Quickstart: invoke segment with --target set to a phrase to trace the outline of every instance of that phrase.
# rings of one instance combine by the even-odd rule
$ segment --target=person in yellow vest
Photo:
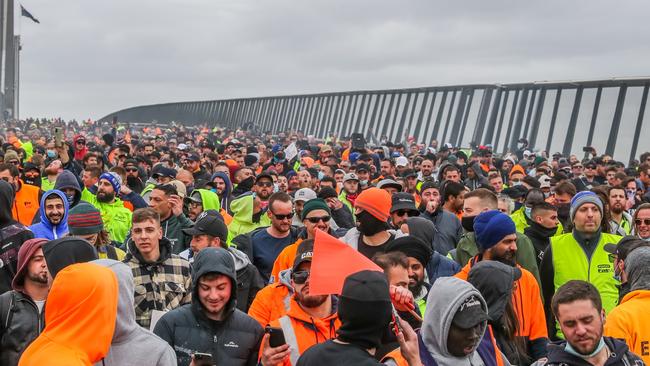
[[[598,289],[601,296],[604,310],[607,314],[618,304],[618,286],[621,282],[614,278],[614,264],[604,246],[609,243],[618,243],[620,236],[601,232],[601,223],[603,219],[603,203],[595,193],[588,191],[578,192],[571,201],[570,217],[573,224],[573,232],[552,237],[550,245],[544,253],[540,269],[542,288],[546,310],[549,338],[558,339],[563,336],[558,330],[550,308],[552,296],[560,286],[571,280],[582,280],[591,283]]]

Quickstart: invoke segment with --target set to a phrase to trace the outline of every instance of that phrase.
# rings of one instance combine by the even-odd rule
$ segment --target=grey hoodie
[[[625,263],[625,269],[628,275],[628,281],[630,284],[632,291],[639,290],[650,290],[650,266],[647,265],[650,263],[650,247],[641,247],[633,250],[629,253]]]
[[[450,354],[447,347],[447,343],[448,335],[454,316],[465,299],[472,295],[476,296],[481,302],[483,307],[487,310],[487,305],[480,292],[467,282],[454,277],[441,277],[433,285],[429,293],[425,315],[421,330],[422,339],[428,351],[435,360],[439,366],[482,366],[484,363],[476,350],[471,354],[464,358],[459,358]]]
[[[175,353],[171,347],[163,340],[151,332],[139,326],[135,320],[134,297],[134,282],[131,269],[125,263],[109,259],[100,259],[92,262],[108,268],[114,272],[117,278],[119,292],[116,324],[111,346],[108,355],[95,365],[114,366],[140,366],[144,365],[167,366],[173,366],[177,365]]]

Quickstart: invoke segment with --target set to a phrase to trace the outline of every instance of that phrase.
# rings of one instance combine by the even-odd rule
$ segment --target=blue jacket
[[[39,211],[40,221],[39,223],[32,225],[28,228],[34,233],[34,238],[44,238],[49,240],[53,240],[62,237],[68,233],[68,222],[67,224],[68,217],[69,205],[65,195],[62,191],[54,189],[44,193],[41,198]],[[57,194],[62,200],[64,205],[64,214],[59,225],[52,225],[46,216],[45,209],[45,204],[46,198],[53,194]]]
[[[429,279],[429,283],[432,284],[440,277],[445,277],[452,276],[459,272],[461,269],[460,265],[456,262],[444,256],[437,252],[434,252],[429,262],[426,267],[427,275]]]

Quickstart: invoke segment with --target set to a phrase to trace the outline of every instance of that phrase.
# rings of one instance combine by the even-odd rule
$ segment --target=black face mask
[[[23,174],[21,178],[25,184],[33,185],[34,186],[41,187],[42,180],[39,174],[38,176],[37,176],[33,178],[29,178],[25,175]]]
[[[358,228],[359,232],[365,236],[371,236],[376,234],[388,228],[386,222],[381,221],[376,218],[366,211],[362,211],[357,215],[357,219],[359,223]]]
[[[560,204],[555,207],[557,207],[558,217],[559,217],[561,221],[566,221],[569,219],[570,211],[570,204]]]
[[[538,233],[543,237],[548,238],[552,237],[556,233],[557,229],[557,226],[556,226],[552,228],[547,228],[543,226],[536,222],[531,222],[531,227],[534,231]]]
[[[474,232],[473,224],[476,216],[463,216],[461,222],[463,228],[468,232]]]

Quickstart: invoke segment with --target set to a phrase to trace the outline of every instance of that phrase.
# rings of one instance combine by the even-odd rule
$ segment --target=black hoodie
[[[194,257],[192,276],[192,280],[194,284],[192,304],[187,304],[164,315],[155,326],[154,333],[169,343],[175,350],[179,366],[189,364],[191,359],[191,354],[198,352],[211,354],[214,363],[218,365],[256,365],[263,332],[262,328],[257,321],[236,308],[236,295],[237,285],[234,260],[229,252],[222,248],[205,248]],[[230,278],[232,285],[230,298],[225,306],[223,320],[218,321],[208,318],[198,296],[198,285],[200,277],[210,273],[220,273]]]
[[[604,365],[609,366],[643,365],[644,364],[640,358],[629,350],[628,346],[622,341],[609,337],[604,337],[605,343],[611,352],[611,356],[607,360]],[[565,351],[566,341],[561,341],[548,345],[548,360],[545,366],[591,366],[591,364],[584,360]]]
[[[57,273],[66,267],[73,264],[93,261],[98,259],[98,255],[95,248],[88,242],[82,239],[73,237],[63,237],[43,244],[43,252],[52,280],[56,277]]]
[[[34,237],[33,233],[26,227],[13,219],[12,214],[11,215],[15,195],[13,186],[4,180],[0,180],[0,294],[11,290],[11,282],[16,272],[17,266],[17,259],[19,248],[25,241]]]

